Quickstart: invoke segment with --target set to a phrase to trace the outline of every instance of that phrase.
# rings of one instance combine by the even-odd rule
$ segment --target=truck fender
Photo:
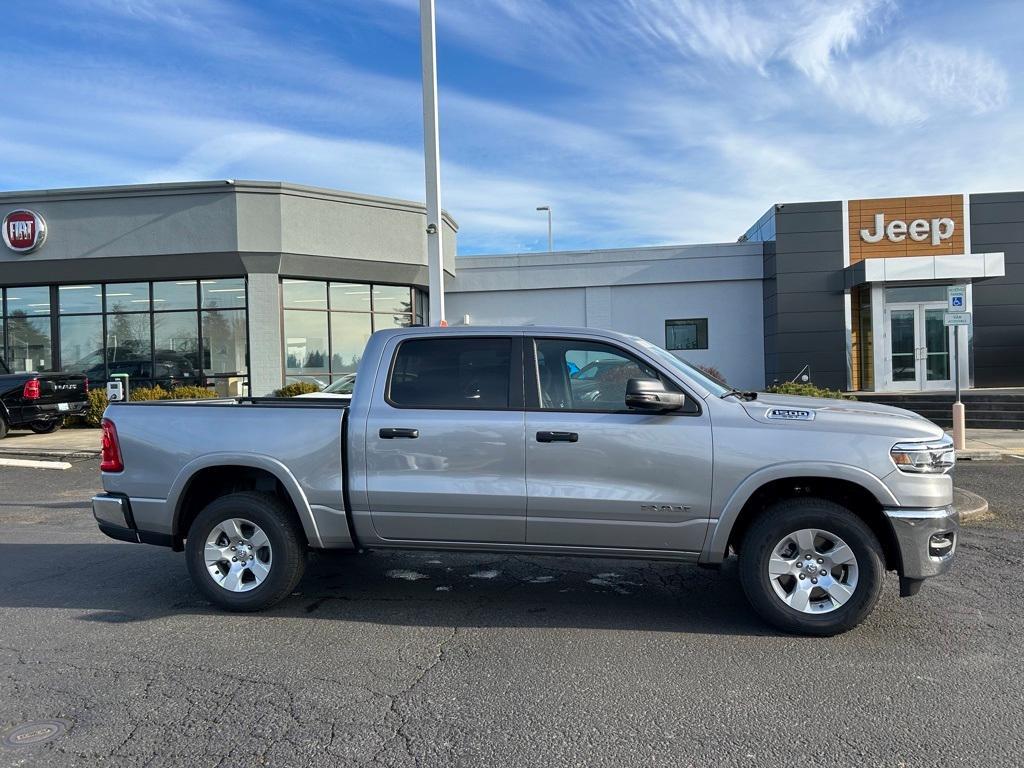
[[[271,457],[259,454],[223,452],[203,455],[186,464],[178,474],[171,486],[167,500],[168,506],[174,510],[172,530],[177,531],[181,508],[182,497],[192,478],[201,470],[212,467],[235,466],[244,466],[266,471],[281,482],[298,514],[306,536],[311,545],[315,547],[323,547],[320,534],[308,500],[299,483],[289,469],[281,462]]]
[[[739,484],[726,502],[716,522],[711,526],[700,559],[700,563],[719,563],[724,560],[728,541],[734,525],[745,504],[756,491],[768,482],[796,477],[817,477],[846,480],[867,490],[884,506],[898,506],[898,500],[879,478],[864,469],[855,466],[837,463],[815,462],[797,462],[771,465],[754,472]]]

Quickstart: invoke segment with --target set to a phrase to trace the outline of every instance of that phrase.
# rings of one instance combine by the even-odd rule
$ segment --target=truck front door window
[[[552,339],[537,339],[536,344],[541,408],[553,410],[625,411],[625,391],[628,380],[634,378],[661,378],[657,372],[646,364],[614,347],[598,343]]]

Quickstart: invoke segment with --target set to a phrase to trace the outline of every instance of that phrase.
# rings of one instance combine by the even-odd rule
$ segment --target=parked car
[[[123,348],[107,348],[105,360],[103,349],[97,350],[88,356],[68,366],[69,370],[80,371],[88,378],[92,387],[101,387],[114,374],[128,374],[130,386],[160,386],[166,389],[196,383],[198,376],[191,359],[173,350],[157,350],[151,359],[148,353],[142,354]]]
[[[296,397],[303,398],[330,398],[350,400],[355,385],[356,373],[351,373],[343,376],[337,379],[329,385],[319,392],[299,395]]]
[[[4,362],[0,359],[0,439],[4,438],[10,429],[29,429],[40,434],[52,433],[61,427],[65,416],[77,414],[85,410],[88,404],[88,382],[84,376],[53,373],[11,373]]]
[[[732,553],[738,554],[740,582],[753,608],[770,623],[789,631],[826,636],[851,629],[872,611],[888,571],[898,571],[901,596],[914,595],[924,580],[949,569],[956,547],[958,516],[952,505],[953,444],[939,427],[911,412],[875,404],[739,392],[722,386],[666,351],[635,337],[593,329],[506,328],[406,328],[374,333],[361,361],[350,402],[310,399],[245,399],[198,402],[112,404],[106,412],[101,470],[104,491],[91,502],[100,529],[114,538],[182,549],[196,587],[215,604],[232,611],[260,610],[290,595],[302,575],[308,549],[421,549],[654,559],[718,566]],[[574,391],[567,361],[585,355],[618,363],[605,373],[619,388],[613,402],[610,382],[596,399]]]

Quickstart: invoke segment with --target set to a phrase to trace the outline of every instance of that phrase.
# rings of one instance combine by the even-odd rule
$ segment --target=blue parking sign
[[[948,303],[947,310],[950,312],[963,312],[966,308],[966,286],[960,285],[947,286],[947,295]]]

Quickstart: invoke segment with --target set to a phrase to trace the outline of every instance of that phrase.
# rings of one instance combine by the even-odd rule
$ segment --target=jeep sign
[[[869,243],[876,243],[885,238],[892,242],[902,242],[908,235],[912,241],[923,242],[930,239],[931,245],[936,246],[953,235],[955,224],[954,219],[946,217],[927,219],[915,219],[908,224],[905,220],[894,219],[885,225],[885,217],[883,213],[876,213],[874,217],[874,232],[866,228],[860,230],[860,235],[862,240]]]
[[[8,213],[3,220],[3,239],[6,246],[17,253],[28,253],[34,251],[44,243],[46,236],[46,223],[42,216],[33,211],[20,209]]]

